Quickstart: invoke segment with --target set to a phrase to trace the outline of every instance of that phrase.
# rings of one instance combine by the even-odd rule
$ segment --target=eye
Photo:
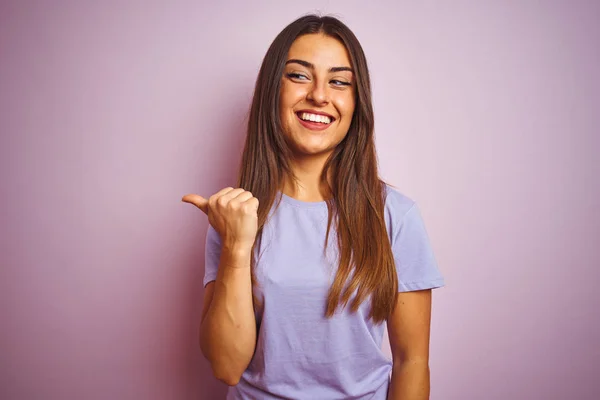
[[[331,80],[330,83],[331,83],[335,86],[350,86],[351,84],[351,83],[343,81],[337,80]]]
[[[305,75],[298,73],[288,73],[285,75],[289,78],[299,80],[308,80],[308,77]]]

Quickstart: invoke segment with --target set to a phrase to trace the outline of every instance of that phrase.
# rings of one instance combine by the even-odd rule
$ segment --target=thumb
[[[192,204],[196,206],[202,210],[207,216],[208,214],[208,200],[201,196],[196,194],[188,194],[184,196],[183,195],[182,201],[185,202]]]

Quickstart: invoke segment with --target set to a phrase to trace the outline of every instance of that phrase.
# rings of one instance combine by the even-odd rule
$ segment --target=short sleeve
[[[208,227],[205,244],[205,271],[203,285],[205,286],[212,281],[216,280],[218,267],[219,265],[221,250],[221,241],[220,236],[216,230],[209,224]]]
[[[398,291],[403,292],[430,289],[444,286],[444,280],[438,268],[424,223],[417,205],[413,203],[411,207],[405,214],[400,225],[392,238],[392,251],[394,256],[398,278]]]

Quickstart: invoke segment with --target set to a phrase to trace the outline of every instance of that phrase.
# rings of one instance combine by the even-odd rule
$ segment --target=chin
[[[317,156],[327,154],[329,153],[333,150],[329,148],[319,147],[310,147],[296,146],[296,152],[298,155],[305,156]]]
[[[329,153],[334,150],[335,146],[330,142],[332,141],[324,137],[315,137],[315,132],[305,131],[304,129],[300,129],[288,136],[289,143],[291,144],[294,153],[300,156],[315,156]],[[332,133],[326,133],[322,131],[320,135],[329,135]]]

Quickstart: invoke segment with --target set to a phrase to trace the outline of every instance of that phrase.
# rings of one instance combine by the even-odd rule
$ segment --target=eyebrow
[[[286,60],[286,65],[293,63],[295,63],[314,70],[315,68],[313,64],[307,61],[298,59],[291,59],[287,61]],[[330,73],[338,72],[343,71],[348,71],[354,73],[353,69],[349,67],[345,66],[339,66],[337,67],[331,67],[329,70]]]

